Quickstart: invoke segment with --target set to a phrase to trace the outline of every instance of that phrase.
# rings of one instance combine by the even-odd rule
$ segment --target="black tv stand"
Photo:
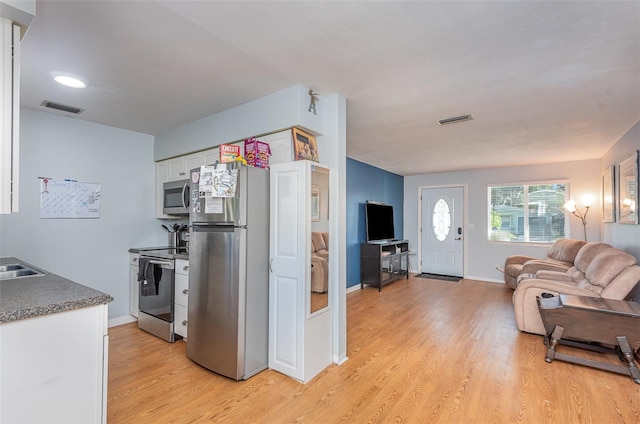
[[[403,277],[409,278],[408,240],[384,240],[382,241],[374,241],[361,244],[361,289],[366,285],[377,287],[379,291],[385,285]]]

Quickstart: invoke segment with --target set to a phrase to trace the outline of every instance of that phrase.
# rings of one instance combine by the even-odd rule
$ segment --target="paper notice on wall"
[[[205,209],[204,213],[209,214],[219,214],[223,213],[223,198],[219,197],[205,197]]]
[[[40,198],[40,218],[100,218],[100,203],[101,193],[100,184],[79,182],[67,180],[61,181],[44,178],[41,179]]]

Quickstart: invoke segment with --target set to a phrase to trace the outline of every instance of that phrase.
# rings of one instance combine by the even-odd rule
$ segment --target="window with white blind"
[[[564,203],[569,200],[569,183],[565,181],[551,182],[511,185],[497,185],[488,187],[488,203],[489,207],[488,220],[488,237],[489,241],[514,242],[526,242],[549,243],[561,238],[569,238],[569,221],[565,216]]]

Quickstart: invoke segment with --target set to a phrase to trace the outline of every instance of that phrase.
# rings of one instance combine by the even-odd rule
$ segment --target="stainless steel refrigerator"
[[[218,164],[212,177],[209,167],[203,176],[198,168],[191,171],[190,233],[187,356],[207,369],[236,380],[246,379],[268,367],[268,317],[269,199],[269,170],[245,166],[237,163]],[[229,190],[235,179],[235,192],[231,195]]]

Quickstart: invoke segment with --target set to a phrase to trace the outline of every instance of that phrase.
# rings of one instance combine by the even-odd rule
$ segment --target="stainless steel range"
[[[174,334],[174,298],[175,276],[174,255],[177,249],[160,249],[141,252],[139,262],[138,285],[139,291],[139,306],[138,327],[169,342],[173,342],[181,337]]]

